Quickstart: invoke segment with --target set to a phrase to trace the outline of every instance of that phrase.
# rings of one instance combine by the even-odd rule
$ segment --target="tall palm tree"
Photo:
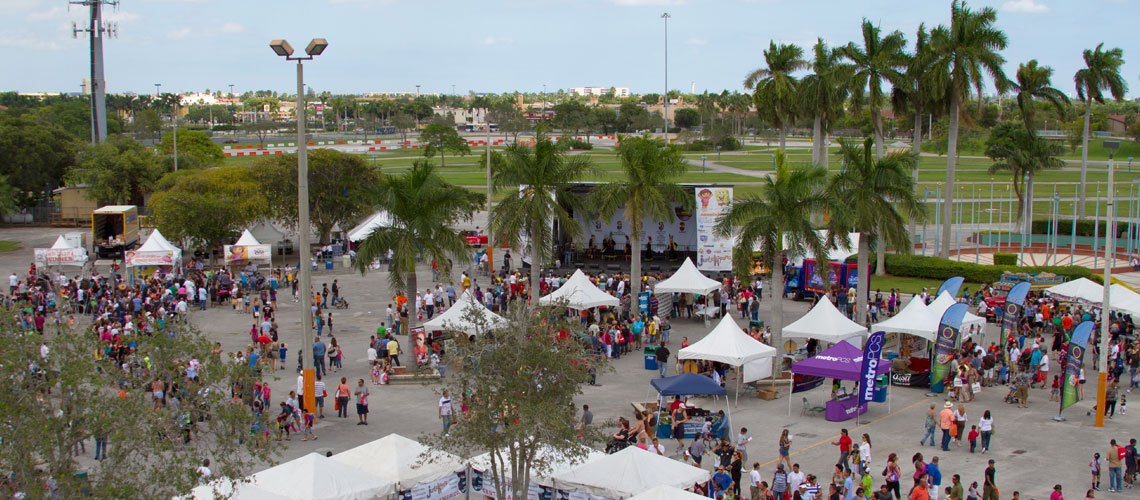
[[[745,89],[753,90],[753,99],[761,118],[779,130],[779,148],[782,152],[785,148],[787,127],[795,118],[797,79],[791,75],[796,71],[807,68],[808,64],[803,58],[803,49],[793,44],[776,44],[773,40],[764,52],[766,67],[757,69],[747,75],[744,82]]]
[[[972,89],[980,88],[984,77],[988,75],[994,82],[999,91],[1004,91],[1007,86],[1007,80],[1002,69],[1005,59],[999,52],[1007,46],[1007,36],[994,26],[996,19],[996,11],[989,7],[978,10],[970,10],[964,1],[954,0],[951,7],[951,21],[949,26],[940,25],[932,32],[931,43],[935,56],[933,68],[937,73],[948,75],[949,121],[945,196],[942,208],[942,223],[939,254],[943,257],[948,257],[951,241],[954,189],[956,177],[957,146],[959,131],[960,112]]]
[[[554,242],[553,223],[557,222],[562,232],[573,238],[581,232],[580,224],[572,217],[572,212],[584,209],[583,198],[570,192],[570,187],[590,169],[589,158],[581,155],[571,156],[560,152],[554,143],[540,130],[533,148],[516,143],[507,147],[503,154],[503,162],[493,173],[493,183],[496,190],[509,189],[507,196],[494,207],[490,230],[495,234],[496,241],[507,242],[511,247],[519,248],[525,240],[529,248],[531,267],[531,297],[537,301],[542,266],[553,256]]]
[[[1127,83],[1120,73],[1120,69],[1124,62],[1120,47],[1104,51],[1102,42],[1093,50],[1083,50],[1083,57],[1086,67],[1077,71],[1074,77],[1078,100],[1085,102],[1085,110],[1082,143],[1081,170],[1079,192],[1079,208],[1078,217],[1083,219],[1085,196],[1091,113],[1091,106],[1094,101],[1104,104],[1104,91],[1108,90],[1116,101],[1122,100],[1127,91]]]
[[[783,259],[811,255],[826,255],[828,242],[817,233],[811,219],[812,213],[838,207],[829,196],[827,188],[828,171],[820,166],[793,167],[788,164],[783,150],[775,153],[775,172],[763,180],[759,194],[748,194],[735,201],[727,213],[718,219],[715,230],[719,235],[728,236],[740,232],[733,254],[733,264],[738,276],[750,276],[753,250],[759,248],[763,260],[772,271],[771,287],[773,291],[772,316],[772,346],[777,349],[776,359],[781,361],[783,316],[782,294],[784,285]],[[778,376],[783,367],[778,361],[773,372]]]
[[[839,119],[843,112],[843,104],[848,94],[848,84],[851,79],[852,66],[840,62],[840,49],[830,49],[820,37],[813,48],[812,74],[803,78],[800,84],[799,96],[801,100],[803,113],[813,117],[812,156],[812,163],[828,169],[827,137],[835,121]]]
[[[915,168],[917,157],[911,154],[896,151],[877,159],[872,157],[873,138],[867,137],[861,147],[842,142],[841,151],[846,165],[841,173],[831,178],[829,188],[832,198],[842,200],[846,209],[835,214],[841,224],[860,233],[857,262],[858,278],[856,305],[856,317],[858,322],[863,322],[866,317],[867,293],[870,287],[868,263],[868,252],[873,242],[878,249],[890,245],[897,249],[905,251],[911,248],[909,232],[906,227],[906,218],[921,216],[924,208],[919,202],[915,193],[910,171]]]
[[[1034,59],[1020,65],[1016,74],[1016,83],[1011,86],[1017,93],[1017,104],[1022,116],[1025,127],[1032,134],[1036,134],[1034,122],[1036,100],[1040,99],[1045,101],[1056,109],[1059,115],[1065,115],[1070,102],[1069,98],[1061,91],[1051,86],[1052,68],[1047,66],[1039,66],[1038,61]]]
[[[418,255],[422,252],[438,263],[443,274],[450,275],[450,259],[460,262],[470,261],[466,239],[453,226],[458,222],[470,219],[473,213],[482,206],[484,196],[447,182],[438,174],[429,160],[416,160],[410,170],[401,174],[382,176],[372,193],[375,209],[386,211],[391,218],[391,226],[375,228],[360,244],[357,255],[357,269],[364,274],[373,261],[385,255],[391,250],[393,255],[389,268],[389,283],[394,290],[410,295],[417,290],[416,266]]]
[[[663,141],[646,136],[622,136],[616,151],[627,180],[602,184],[592,193],[591,206],[597,207],[602,217],[609,221],[620,208],[628,224],[632,244],[631,267],[631,288],[629,292],[636,298],[641,291],[641,251],[643,223],[647,217],[657,221],[672,220],[674,204],[678,203],[691,208],[693,197],[683,188],[676,183],[676,179],[685,173],[687,166],[678,149],[667,146]]]
[[[1007,172],[1011,174],[1014,193],[1018,200],[1018,212],[1016,220],[1024,224],[1030,222],[1024,217],[1026,205],[1024,194],[1031,191],[1035,174],[1046,169],[1060,169],[1065,163],[1058,158],[1063,152],[1063,147],[1059,144],[1039,138],[1031,128],[1016,125],[1007,122],[999,125],[993,129],[987,143],[986,155],[996,162],[989,167],[989,173]],[[1022,226],[1021,231],[1027,231],[1028,227]]]
[[[894,86],[903,84],[906,59],[904,52],[906,41],[902,31],[894,31],[883,37],[879,28],[864,18],[862,25],[863,47],[856,46],[853,42],[840,49],[842,56],[850,60],[855,68],[852,78],[852,89],[853,107],[856,112],[861,110],[864,98],[867,98],[875,134],[875,157],[882,158],[884,153],[883,134],[881,111],[887,100],[882,87],[884,79]]]

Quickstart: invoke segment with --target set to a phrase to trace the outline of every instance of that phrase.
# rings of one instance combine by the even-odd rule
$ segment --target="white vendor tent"
[[[545,461],[549,467],[542,475],[532,473],[532,490],[537,490],[537,485],[548,486],[553,486],[553,476],[567,472],[575,467],[603,458],[607,455],[600,451],[584,447],[580,450],[586,455],[574,462],[564,456],[555,453],[553,449],[547,446],[541,446],[536,453],[536,458]],[[484,472],[484,483],[491,481],[491,453],[489,452],[468,459],[471,469]],[[503,474],[509,474],[509,459],[504,451],[500,467],[504,467]],[[494,487],[487,487],[491,491]]]
[[[553,292],[539,299],[539,305],[550,305],[566,301],[567,307],[579,310],[603,306],[619,306],[619,300],[598,288],[581,270],[577,269],[573,275],[559,288]]]
[[[947,291],[943,291],[938,297],[926,307],[933,320],[930,326],[930,332],[928,337],[923,336],[931,341],[935,340],[935,334],[938,330],[940,321],[948,308],[958,302]],[[980,331],[984,329],[985,325],[985,318],[977,316],[969,312],[966,312],[961,325],[963,331],[970,331],[968,327],[975,327]]]
[[[272,254],[271,245],[260,243],[247,228],[233,245],[226,245],[223,247],[224,255],[224,259],[227,265],[266,264],[270,264],[272,260]]]
[[[574,491],[616,500],[627,499],[654,487],[663,485],[683,488],[708,481],[710,477],[709,471],[632,446],[619,452],[579,466],[553,477],[555,489]]]
[[[654,293],[660,294],[665,293],[684,293],[707,294],[722,287],[719,281],[708,278],[699,271],[693,263],[690,258],[686,257],[685,261],[673,275],[666,279],[657,283],[654,288]]]
[[[821,341],[836,343],[846,339],[851,339],[856,346],[862,345],[862,336],[867,334],[867,329],[851,320],[837,310],[826,295],[820,298],[815,304],[804,316],[782,329],[782,337],[787,338],[814,338]]]
[[[1100,304],[1103,300],[1103,286],[1086,278],[1079,278],[1074,280],[1050,287],[1045,289],[1045,293],[1065,300],[1088,303]]]
[[[772,360],[776,354],[776,350],[751,337],[740,328],[730,314],[726,314],[712,331],[701,340],[679,351],[678,356],[680,360],[699,359],[715,361],[743,368],[743,382],[750,382],[771,376]]]
[[[375,475],[395,483],[398,492],[408,490],[417,484],[441,479],[465,469],[465,462],[458,457],[439,450],[432,450],[427,460],[422,456],[428,448],[416,441],[397,434],[390,434],[387,436],[334,455],[331,459]]]
[[[1110,287],[1110,300],[1113,308],[1133,315],[1140,315],[1140,295],[1127,287],[1118,283],[1113,283]]]
[[[929,321],[930,313],[921,296],[915,295],[907,305],[894,316],[882,322],[871,325],[874,332],[881,331],[888,333],[904,333],[930,339]]]
[[[159,230],[155,229],[138,249],[127,252],[126,261],[128,267],[145,266],[172,266],[181,262],[182,250],[172,244],[161,234]]]
[[[259,245],[261,244],[253,235],[248,229],[242,231],[242,233],[238,240],[233,245]]]
[[[708,500],[708,497],[699,495],[673,486],[662,485],[650,489],[644,492],[631,497],[626,500]]]
[[[55,241],[51,247],[46,249],[40,248],[34,248],[34,260],[38,265],[53,266],[63,265],[76,266],[82,266],[88,261],[88,256],[85,249],[74,246],[65,236],[60,235]]]
[[[383,498],[396,493],[394,482],[388,479],[362,471],[358,469],[330,459],[316,453],[312,453],[254,474],[249,485],[283,499],[344,500],[367,500]],[[242,493],[247,485],[243,484],[234,489],[238,491],[234,498],[241,499],[247,498]]]
[[[476,300],[473,292],[469,289],[464,291],[455,304],[431,320],[423,324],[426,331],[442,331],[447,330],[460,331],[470,335],[485,333],[490,330],[507,326],[509,322],[504,318],[492,312]],[[475,318],[482,318],[481,321]]]
[[[243,500],[274,500],[281,497],[278,494],[262,489],[250,483],[232,483],[228,480],[219,479],[194,488],[188,496],[175,497],[175,500],[218,500],[222,499]]]
[[[363,240],[375,229],[381,227],[393,227],[394,221],[388,212],[384,211],[380,211],[371,215],[347,233],[348,240],[355,243]]]

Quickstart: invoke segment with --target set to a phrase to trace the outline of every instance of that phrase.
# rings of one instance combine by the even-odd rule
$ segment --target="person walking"
[[[760,500],[760,487],[762,480],[762,476],[760,472],[760,466],[759,462],[753,462],[752,469],[749,473],[749,488],[751,500]]]
[[[852,445],[852,441],[848,434],[848,430],[845,428],[841,430],[841,436],[836,442],[832,442],[831,444],[839,447],[840,454],[838,462],[836,463],[837,467],[841,466],[848,474],[851,472],[849,461]]]
[[[1109,471],[1109,492],[1118,492],[1122,491],[1122,461],[1126,455],[1124,448],[1119,446],[1113,438],[1110,442],[1110,449],[1106,455],[1106,459]]]
[[[747,435],[748,429],[744,427],[742,427],[736,439],[735,446],[735,450],[741,452],[742,460],[747,461],[747,445],[753,438]]]
[[[662,340],[655,353],[655,358],[658,365],[659,377],[662,378],[666,377],[668,365],[668,361],[670,354],[670,350],[666,347],[668,343],[666,340]]]
[[[791,468],[790,455],[790,448],[792,440],[792,436],[790,434],[788,429],[783,429],[779,439],[778,445],[779,451],[778,463],[787,463],[788,468]]]
[[[369,389],[365,384],[363,379],[358,379],[358,385],[353,394],[357,397],[356,410],[359,420],[358,425],[368,425],[367,420],[368,410],[368,401]]]
[[[951,427],[956,426],[953,408],[954,406],[952,402],[947,401],[939,415],[939,426],[942,432],[941,445],[942,451],[949,451],[949,446],[951,439]]]
[[[901,478],[901,471],[897,463],[897,454],[891,453],[888,457],[887,463],[884,469],[885,486],[889,491],[893,493],[895,500],[901,500],[900,482]]]
[[[987,467],[984,472],[984,478],[982,500],[999,500],[998,495],[998,489],[996,483],[996,464],[994,459],[989,459]]]
[[[444,390],[438,404],[438,416],[442,423],[443,434],[448,434],[450,427],[454,422],[453,407],[451,398],[449,396],[449,391]]]
[[[994,430],[994,424],[990,410],[985,410],[985,411],[981,419],[979,420],[978,429],[980,433],[982,453],[987,453],[990,447],[992,437]]]
[[[935,431],[937,427],[937,417],[935,407],[935,403],[931,403],[929,410],[926,413],[924,421],[924,434],[920,442],[920,446],[924,445],[929,437],[930,447],[935,446]]]
[[[337,414],[339,418],[347,418],[347,406],[350,396],[351,389],[347,384],[347,378],[342,377],[336,391],[336,404]]]

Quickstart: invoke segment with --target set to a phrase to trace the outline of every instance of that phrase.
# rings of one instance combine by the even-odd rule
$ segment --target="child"
[[[1099,490],[1100,476],[1100,453],[1094,453],[1093,461],[1089,464],[1091,472],[1091,485],[1094,490]]]
[[[288,347],[286,343],[282,342],[279,348],[279,360],[281,364],[281,369],[285,369],[285,364],[287,348]]]
[[[302,418],[303,422],[301,426],[301,430],[303,435],[302,441],[307,441],[310,436],[314,441],[318,439],[313,432],[312,427],[314,419],[313,413],[309,412],[304,412]]]
[[[269,407],[271,399],[271,389],[268,383],[263,383],[261,389],[261,396],[263,403],[264,407]]]
[[[1052,382],[1052,386],[1050,398],[1050,401],[1059,401],[1060,381],[1060,377],[1057,375],[1055,375]]]
[[[976,425],[972,425],[969,433],[968,434],[968,438],[970,445],[970,453],[974,453],[976,448],[977,440],[979,436],[979,433]]]
[[[1008,383],[1008,365],[1003,361],[1000,367],[999,372],[999,383],[1004,384]]]
[[[978,484],[975,480],[970,486],[967,493],[966,500],[978,500],[982,497],[978,491]]]
[[[1123,395],[1120,396],[1119,408],[1122,414],[1122,415],[1126,414],[1126,397]]]
[[[377,361],[373,361],[371,368],[371,376],[373,385],[379,385],[380,381],[380,366]]]

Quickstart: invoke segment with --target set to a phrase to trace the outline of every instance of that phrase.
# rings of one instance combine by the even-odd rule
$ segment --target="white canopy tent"
[[[683,488],[708,481],[710,477],[709,471],[632,446],[613,454],[576,467],[553,477],[553,485],[556,489],[580,492],[616,500],[627,499],[660,485]]]
[[[636,495],[626,500],[708,500],[708,497],[703,496],[672,486],[662,485],[650,489],[642,493]]]
[[[553,476],[567,472],[575,467],[603,458],[607,455],[600,451],[583,447],[584,457],[574,462],[562,455],[556,453],[549,446],[541,446],[536,453],[536,458],[546,462],[549,467],[543,474],[532,474],[531,481],[532,485],[531,490],[536,491],[538,486],[553,486]],[[489,482],[491,467],[491,453],[488,452],[468,459],[468,463],[473,469],[485,472],[483,481],[485,485]],[[509,465],[503,469],[503,473],[509,473]],[[502,462],[509,463],[509,458],[504,456]],[[494,488],[485,486],[489,490]]]
[[[46,249],[40,248],[33,249],[34,253],[34,260],[38,265],[53,266],[63,265],[74,266],[82,266],[86,264],[88,260],[88,255],[85,249],[74,246],[65,236],[60,235],[55,241],[51,247]]]
[[[1046,293],[1064,300],[1102,306],[1104,289],[1102,285],[1086,278],[1080,278],[1045,289]],[[1114,282],[1109,288],[1111,308],[1129,314],[1140,314],[1140,295],[1124,286]]]
[[[726,314],[713,330],[701,340],[679,351],[678,356],[679,360],[694,359],[709,360],[724,363],[739,368],[736,399],[738,404],[739,385],[772,376],[772,366],[776,353],[775,349],[751,337],[742,330],[730,314]]]
[[[882,322],[871,325],[874,332],[881,331],[888,333],[904,333],[926,338],[930,341],[928,328],[930,313],[921,296],[915,295],[908,304],[904,307],[894,316]]]
[[[416,441],[397,434],[389,435],[338,454],[334,454],[333,460],[375,475],[395,483],[396,491],[405,491],[420,483],[441,479],[465,468],[464,460],[451,454],[438,450],[431,450],[426,461],[422,455],[430,449]]]
[[[926,307],[932,319],[929,325],[929,336],[923,336],[931,341],[935,340],[940,321],[946,310],[959,301],[951,296],[949,292],[944,291]],[[982,331],[985,326],[985,318],[977,316],[969,312],[966,312],[961,325],[963,331],[971,331],[971,327],[976,327],[978,331]]]
[[[581,270],[577,269],[573,275],[559,288],[553,292],[539,299],[539,305],[550,305],[565,301],[570,308],[580,310],[603,306],[619,306],[619,300],[598,288]]]
[[[172,244],[161,234],[159,229],[154,229],[143,244],[136,250],[127,252],[126,261],[128,267],[145,266],[167,266],[176,265],[182,261],[182,250]]]
[[[271,245],[260,243],[247,228],[233,245],[226,245],[223,247],[224,259],[227,265],[267,264],[272,263],[272,252]]]
[[[654,288],[654,293],[692,293],[705,295],[722,287],[719,281],[708,278],[699,271],[688,256],[687,257],[679,269],[670,277],[657,283]]]
[[[228,480],[219,479],[196,487],[187,496],[175,497],[175,500],[218,500],[222,499],[243,500],[274,500],[280,498],[278,494],[262,489],[250,483],[241,483],[233,484]]]
[[[247,245],[259,245],[261,244],[253,235],[248,229],[242,231],[242,233],[238,240],[233,244],[238,246]]]
[[[395,486],[392,481],[332,460],[316,453],[311,453],[299,458],[253,474],[249,482],[232,485],[225,481],[216,481],[195,488],[189,497],[196,499],[230,498],[237,500],[266,500],[274,498],[292,500],[368,500],[385,498],[396,493]]]
[[[384,211],[380,211],[371,215],[347,233],[348,241],[355,242],[362,241],[375,229],[381,227],[393,227],[394,221],[388,212]]]
[[[1112,304],[1112,308],[1134,315],[1140,315],[1140,295],[1127,287],[1118,283],[1113,283],[1110,287],[1110,300]]]
[[[473,292],[469,289],[464,291],[455,304],[431,320],[423,324],[426,331],[440,331],[447,330],[460,331],[470,335],[485,333],[490,330],[507,326],[509,322],[504,318],[492,312],[476,300]]]
[[[833,305],[828,297],[824,294],[806,314],[796,321],[782,329],[783,338],[814,338],[818,340],[833,343],[849,339],[853,345],[861,346],[863,336],[867,334],[867,329],[846,317]]]

